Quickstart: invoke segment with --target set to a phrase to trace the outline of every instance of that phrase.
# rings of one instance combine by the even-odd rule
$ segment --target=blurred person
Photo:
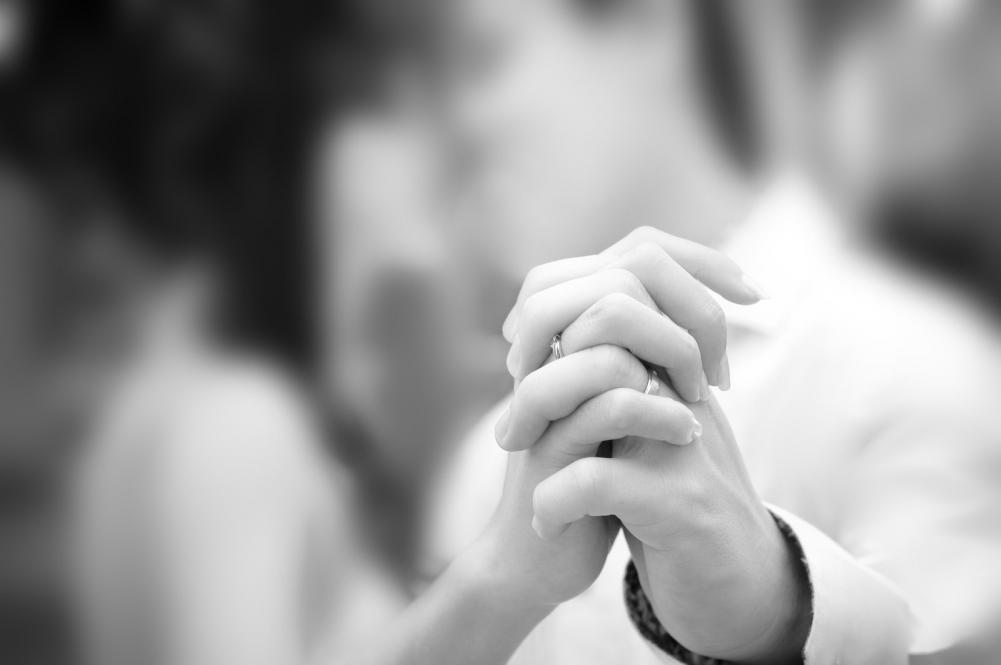
[[[2,159],[33,187],[39,207],[48,213],[51,256],[39,269],[54,290],[42,304],[46,388],[84,421],[67,435],[86,440],[65,453],[76,463],[72,496],[78,637],[85,663],[303,663],[328,634],[356,541],[348,517],[347,481],[324,451],[325,439],[309,396],[314,328],[306,197],[311,140],[328,99],[312,88],[314,47],[335,35],[319,5],[124,3],[78,3],[33,3],[29,9],[23,57],[4,80]],[[56,418],[56,406],[35,404],[42,417]],[[351,614],[365,613],[359,600]]]
[[[503,354],[499,344],[488,349],[475,330],[468,306],[468,293],[452,262],[453,249],[444,224],[447,214],[441,178],[439,141],[424,102],[412,89],[378,96],[333,120],[318,181],[322,199],[320,220],[324,252],[325,365],[328,400],[340,414],[351,413],[361,437],[349,437],[345,452],[353,472],[368,479],[371,527],[393,541],[381,548],[393,558],[402,582],[412,587],[418,574],[414,550],[424,498],[448,449],[446,444],[502,393],[506,380],[497,388]],[[496,362],[484,364],[481,351],[490,351]]]
[[[459,436],[507,391],[508,378],[502,364],[506,346],[492,324],[484,324],[484,311],[496,316],[500,306],[492,294],[510,291],[496,286],[467,257],[454,215],[457,165],[452,159],[449,124],[440,112],[439,41],[442,31],[439,1],[365,5],[371,19],[360,39],[379,56],[358,93],[333,115],[322,134],[316,183],[323,258],[323,287],[325,405],[351,426],[339,438],[339,451],[366,497],[361,503],[365,524],[397,582],[411,597],[440,571],[440,561],[429,560],[419,551],[430,499],[445,461],[449,460]]]
[[[745,208],[750,196],[740,164],[753,160],[756,148],[740,72],[739,53],[727,38],[733,30],[717,3],[607,2],[498,2],[472,0],[454,3],[451,69],[446,96],[449,124],[461,149],[461,189],[468,194],[459,231],[488,281],[503,283],[509,299],[528,268],[567,255],[599,250],[637,225],[659,222],[660,210],[668,207],[680,231],[705,243],[718,242],[719,234],[698,221],[707,217],[726,221]],[[499,324],[507,306],[492,315]]]
[[[845,122],[871,124],[876,118],[844,84],[843,56],[865,71],[870,55],[854,48],[861,33],[875,46],[895,17],[880,3],[731,5],[675,2],[543,3],[466,3],[458,32],[473,50],[461,70],[471,69],[454,108],[476,160],[472,187],[483,212],[474,222],[491,244],[483,256],[514,274],[525,257],[595,252],[602,234],[620,235],[624,226],[644,223],[726,249],[773,297],[749,310],[710,308],[712,316],[727,315],[727,356],[732,362],[735,389],[719,396],[756,491],[787,526],[787,542],[803,551],[805,567],[787,567],[784,580],[807,575],[812,620],[800,646],[806,662],[964,662],[984,653],[998,619],[998,442],[1001,428],[991,403],[999,376],[995,329],[961,292],[902,263],[880,242],[867,203],[890,191],[885,180],[869,178],[874,163],[853,150],[874,147],[843,132]],[[521,646],[515,662],[605,662],[650,659],[640,633],[685,662],[700,662],[685,644],[707,647],[702,656],[728,657],[713,627],[733,625],[735,608],[693,601],[664,568],[655,574],[660,586],[641,573],[644,601],[631,603],[638,632],[620,606],[621,566],[629,555],[618,545],[609,554],[613,564],[589,590],[550,614]],[[513,410],[544,418],[561,431],[614,414],[580,401],[587,364],[573,377],[537,369],[552,336],[575,326],[597,330],[652,364],[661,364],[634,345],[643,334],[642,308],[604,306],[602,277],[609,264],[587,257],[533,269],[503,332],[513,346],[507,364],[517,383]],[[691,22],[707,13],[724,36],[738,71],[755,83],[738,116],[762,142],[752,162],[775,183],[751,206],[758,179],[737,167],[740,143],[725,153],[706,124],[711,115],[698,95],[699,59]],[[444,490],[437,545],[444,559],[473,540],[502,492],[501,455],[485,452],[502,404],[471,435],[455,471],[456,485]],[[728,385],[729,367],[701,348],[709,384]],[[629,504],[625,471],[615,484],[581,482]],[[785,86],[794,123],[786,127],[771,95]],[[684,564],[681,575],[701,581],[709,557]],[[660,233],[644,228],[626,243],[664,245]],[[651,416],[630,411],[616,424],[641,429]],[[669,504],[677,491],[664,486],[648,500]],[[791,56],[796,65],[773,69],[776,54]],[[610,293],[625,288],[608,275]],[[740,610],[752,624],[754,603]],[[929,363],[930,349],[949,350]],[[646,551],[631,541],[634,560]]]

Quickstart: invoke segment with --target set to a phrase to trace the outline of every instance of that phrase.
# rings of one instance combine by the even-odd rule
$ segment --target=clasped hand
[[[516,385],[509,409],[496,425],[497,443],[510,452],[502,504],[477,547],[497,585],[511,602],[547,609],[578,595],[595,580],[622,525],[643,586],[661,623],[680,644],[701,655],[743,662],[796,660],[805,639],[808,596],[791,549],[751,484],[731,430],[709,387],[729,388],[725,317],[709,290],[733,302],[750,306],[763,296],[737,265],[716,251],[647,228],[637,230],[601,254],[558,261],[531,270],[503,330],[511,346],[507,364]],[[663,378],[657,392],[645,394],[651,368]],[[550,341],[561,334],[562,359],[551,357]],[[596,457],[603,441],[611,441],[611,457]]]

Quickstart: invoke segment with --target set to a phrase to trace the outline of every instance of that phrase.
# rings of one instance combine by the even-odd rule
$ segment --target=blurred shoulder
[[[288,373],[265,361],[252,358],[225,358],[207,363],[189,376],[180,389],[163,425],[159,458],[168,478],[180,479],[185,488],[202,488],[217,493],[227,488],[260,492],[265,489],[298,493],[306,486],[319,484],[328,464],[323,453],[323,438],[310,400]]]
[[[252,356],[215,357],[190,374],[187,389],[177,403],[179,413],[205,420],[227,423],[231,428],[243,425],[258,427],[304,425],[312,421],[311,406],[305,390],[293,379],[292,375],[275,363]]]
[[[440,481],[430,501],[430,517],[427,530],[431,556],[441,561],[449,561],[476,539],[487,525],[501,498],[507,463],[508,453],[496,444],[493,428],[510,403],[509,395],[487,411],[459,441],[453,456],[441,470]]]

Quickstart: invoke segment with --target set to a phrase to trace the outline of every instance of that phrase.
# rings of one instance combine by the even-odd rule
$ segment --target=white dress
[[[346,480],[321,450],[322,438],[301,395],[279,369],[253,358],[227,358],[185,345],[147,353],[119,384],[82,452],[76,482],[76,555],[82,640],[90,661],[104,665],[198,665],[211,662],[274,663],[304,662],[326,632],[353,541],[346,511]]]

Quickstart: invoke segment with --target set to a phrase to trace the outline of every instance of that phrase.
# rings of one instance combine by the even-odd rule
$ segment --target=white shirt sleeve
[[[909,609],[903,595],[886,580],[854,558],[821,531],[790,513],[770,506],[773,513],[782,519],[795,534],[803,553],[811,589],[813,618],[810,632],[804,651],[804,662],[810,665],[850,665],[877,664],[894,665],[907,663],[912,625]]]
[[[805,662],[811,665],[843,664],[854,665],[930,662],[942,665],[966,663],[977,654],[996,656],[999,645],[994,637],[1001,627],[1001,563],[1001,439],[992,415],[975,396],[965,399],[951,394],[919,411],[908,409],[909,416],[897,418],[857,451],[856,461],[837,498],[842,503],[837,528],[828,534],[779,507],[772,510],[791,527],[803,551],[813,595],[813,621],[805,652]]]
[[[803,657],[806,665],[903,665],[910,664],[961,665],[972,662],[993,662],[1001,644],[1001,564],[997,563],[1001,546],[1001,440],[994,429],[972,419],[931,409],[897,422],[858,450],[856,468],[844,480],[843,493],[829,499],[842,502],[839,527],[828,534],[787,510],[772,505],[768,508],[789,527],[801,550],[811,589],[813,618]],[[686,653],[680,662],[717,662]]]

